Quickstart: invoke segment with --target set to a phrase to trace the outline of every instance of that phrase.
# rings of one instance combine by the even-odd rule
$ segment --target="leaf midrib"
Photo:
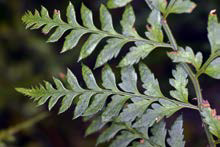
[[[52,23],[58,27],[64,26],[68,27],[72,30],[77,30],[82,29],[80,30],[85,30],[89,33],[104,34],[105,37],[111,37],[123,39],[128,41],[129,42],[134,42],[138,41],[145,42],[148,44],[151,44],[155,46],[156,47],[161,47],[172,48],[172,46],[170,44],[158,42],[146,39],[145,39],[141,37],[136,38],[119,34],[114,34],[106,31],[93,29],[81,26],[74,26],[71,24],[65,22],[61,23],[55,20],[50,18],[46,18],[40,17],[36,18],[33,14],[32,16],[27,16],[33,21],[31,22],[37,23],[41,22],[45,25]]]

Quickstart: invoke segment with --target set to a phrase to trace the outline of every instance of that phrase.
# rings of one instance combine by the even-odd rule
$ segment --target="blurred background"
[[[56,115],[59,104],[50,112],[48,117],[44,117],[47,110],[47,105],[38,107],[28,98],[18,93],[13,89],[16,87],[27,87],[38,84],[44,80],[51,81],[53,76],[58,77],[62,77],[61,75],[66,73],[66,68],[69,67],[82,83],[80,64],[77,61],[79,54],[80,48],[88,36],[85,35],[80,41],[77,47],[65,53],[60,54],[64,37],[57,43],[46,44],[47,36],[43,35],[40,30],[31,31],[26,29],[21,20],[22,15],[28,10],[34,11],[34,9],[40,10],[41,5],[45,6],[52,15],[54,9],[61,10],[62,17],[65,21],[65,10],[68,5],[69,1],[65,0],[0,0],[0,132],[5,131],[10,127],[12,131],[14,126],[20,124],[20,130],[14,130],[13,136],[0,136],[4,141],[9,147],[91,147],[95,146],[95,140],[99,133],[84,138],[84,133],[89,122],[85,123],[80,119],[72,120],[73,108],[61,115]],[[210,1],[204,0],[192,0],[198,4],[192,14],[169,15],[168,22],[179,45],[184,46],[191,46],[195,52],[200,51],[203,53],[205,61],[210,53],[210,48],[207,37],[207,18],[210,10],[217,9],[218,15],[220,11],[220,0],[214,0]],[[168,78],[172,78],[171,71],[175,67],[168,58],[166,54],[167,49],[156,49],[143,62],[149,66],[158,78],[163,92],[168,96],[168,91],[172,89],[168,82]],[[195,111],[184,109],[180,112],[184,118],[184,132],[187,147],[206,147],[207,140],[202,127],[199,114]],[[210,103],[212,107],[217,109],[217,113],[220,114],[220,82],[204,75],[200,79],[203,95]],[[134,8],[137,20],[135,26],[138,32],[143,36],[145,31],[146,20],[149,13],[149,9],[143,0],[133,0],[132,4]],[[76,11],[79,22],[80,22],[79,12],[82,1],[93,11],[94,21],[97,26],[100,26],[99,17],[99,8],[101,3],[106,3],[106,0],[71,0],[75,7]],[[83,63],[93,68],[97,56],[105,43],[104,39],[98,46],[96,50],[90,57],[83,61]],[[119,22],[124,8],[109,10],[113,16],[114,27],[120,32],[121,28]],[[130,45],[126,45],[122,50],[118,58],[109,62],[111,67],[115,67],[123,56],[127,53]],[[101,68],[94,70],[98,83],[100,83],[100,72]],[[190,99],[195,97],[191,83],[189,83]],[[117,80],[120,81],[119,68],[113,68],[114,72],[118,73]],[[168,119],[168,124],[174,120],[178,114]],[[197,104],[193,100],[190,102]],[[103,147],[108,146],[103,143]],[[4,145],[0,143],[0,147]],[[32,122],[39,122],[34,124]]]

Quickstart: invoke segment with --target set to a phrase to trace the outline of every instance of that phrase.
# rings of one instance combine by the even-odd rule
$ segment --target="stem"
[[[206,69],[213,60],[219,56],[220,56],[220,52],[216,52],[216,53],[210,55],[210,57],[208,59],[203,65],[200,69],[196,74],[196,78],[199,78],[200,75],[205,72]]]
[[[178,101],[170,99],[166,97],[160,97],[156,98],[151,96],[149,96],[142,94],[134,94],[126,92],[118,91],[120,92],[115,92],[115,93],[111,91],[107,90],[104,90],[104,91],[113,93],[114,94],[126,96],[136,97],[140,97],[144,99],[149,100],[158,101],[160,99],[164,99],[172,102],[178,105],[179,106],[186,108],[194,109],[195,110],[199,110],[198,107],[194,106],[195,105],[185,103]]]
[[[201,91],[200,86],[198,80],[198,76],[202,73],[203,73],[206,68],[209,64],[209,63],[215,58],[211,56],[209,60],[203,66],[199,72],[198,72],[196,76],[194,74],[188,65],[183,63],[182,65],[184,68],[188,73],[193,83],[195,91],[196,91],[196,95],[198,99],[198,105],[200,112],[202,109],[202,100],[203,100]],[[170,29],[167,23],[165,18],[166,18],[168,13],[166,13],[161,22],[170,42],[173,47],[174,50],[178,50],[178,46]],[[216,147],[213,137],[210,133],[208,129],[208,127],[206,123],[205,124],[203,119],[202,118],[203,125],[204,123],[205,132],[207,136],[209,144],[212,147]],[[149,6],[151,8],[149,9],[154,9],[154,7],[149,0],[145,0]],[[172,3],[168,5],[171,6],[172,6],[171,4],[174,4],[175,0],[171,0]]]
[[[178,46],[173,35],[172,34],[172,33],[169,27],[165,18],[162,18],[161,22],[164,29],[166,33],[166,35],[167,35],[170,42],[173,47],[174,50],[178,50]]]
[[[194,74],[191,69],[187,64],[183,63],[180,65],[182,65],[189,75],[194,87],[196,94],[196,95],[198,99],[198,107],[201,113],[202,109],[202,103],[203,99],[201,91],[200,86],[198,79]],[[178,46],[169,27],[165,19],[163,19],[162,22],[163,27],[167,35],[169,40],[171,42],[171,46],[172,45],[174,50],[178,50]],[[216,147],[215,143],[214,142],[213,136],[210,133],[208,129],[208,125],[204,122],[203,117],[202,120],[204,126],[205,132],[207,136],[210,147]]]
[[[127,96],[134,97],[140,97],[144,99],[149,100],[158,101],[160,99],[164,99],[172,102],[184,108],[194,109],[195,110],[199,110],[199,108],[198,107],[191,104],[178,101],[170,99],[166,97],[154,97],[146,95],[139,93],[140,94],[126,92],[120,91],[115,92],[110,90],[95,91],[93,90],[86,90],[82,92],[84,92],[88,91],[86,92],[92,91],[96,93],[109,93],[117,95]],[[78,93],[76,92],[74,91],[74,93]]]

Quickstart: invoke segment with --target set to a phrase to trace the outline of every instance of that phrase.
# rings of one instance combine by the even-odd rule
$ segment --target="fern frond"
[[[40,105],[44,104],[48,99],[49,101],[48,109],[51,110],[60,98],[63,97],[62,104],[60,108],[59,113],[63,113],[70,107],[73,100],[78,96],[79,100],[76,106],[74,114],[74,118],[81,116],[89,116],[95,114],[103,108],[108,97],[111,96],[112,100],[108,105],[102,115],[102,120],[108,121],[117,116],[127,100],[132,99],[134,105],[141,105],[140,100],[147,105],[159,100],[161,102],[162,106],[158,104],[157,105],[164,109],[169,108],[175,107],[175,106],[180,108],[184,107],[195,108],[192,105],[172,100],[162,96],[158,97],[160,95],[155,95],[149,92],[147,94],[149,95],[141,94],[138,90],[137,85],[137,75],[133,67],[126,67],[122,68],[121,72],[121,76],[122,82],[117,85],[123,90],[119,90],[116,84],[115,76],[111,69],[109,65],[105,66],[102,71],[102,82],[103,88],[97,85],[96,81],[92,72],[86,65],[82,65],[82,73],[87,89],[82,88],[79,84],[74,74],[68,69],[67,72],[67,81],[69,85],[69,89],[65,88],[65,87],[59,79],[54,78],[56,88],[53,87],[49,82],[45,82],[45,86],[40,85],[39,87],[31,88],[32,89],[17,88],[16,90],[30,97]],[[141,62],[140,67],[141,75],[144,85],[151,82],[153,76],[153,74],[149,74],[149,69]],[[144,110],[139,110],[141,115]],[[150,89],[150,87],[144,86],[142,87],[146,88]],[[128,108],[125,112],[130,110]],[[135,118],[129,118],[129,120],[133,119]],[[128,119],[128,118],[120,118],[123,119]],[[155,86],[159,88],[159,85]],[[132,105],[128,107],[134,107]],[[147,106],[143,106],[144,109]],[[121,113],[121,117],[124,115]]]
[[[121,82],[117,87],[115,76],[109,65],[105,65],[102,71],[102,87],[97,84],[93,74],[89,67],[82,65],[82,75],[87,88],[82,88],[79,84],[74,74],[68,69],[67,72],[67,82],[69,86],[64,86],[60,80],[54,78],[55,88],[48,82],[45,82],[45,86],[40,85],[39,87],[31,88],[32,89],[17,88],[16,90],[30,97],[40,105],[44,104],[49,100],[48,108],[51,110],[61,97],[63,98],[59,113],[62,113],[69,109],[74,99],[78,96],[78,102],[76,102],[74,113],[74,119],[80,116],[88,117],[90,118],[96,114],[100,113],[99,117],[95,118],[86,131],[86,135],[89,135],[103,128],[107,123],[112,122],[112,128],[110,127],[98,140],[98,144],[109,140],[113,137],[107,132],[114,132],[115,135],[122,130],[129,130],[134,133],[126,132],[122,133],[112,144],[112,146],[120,144],[125,146],[133,140],[137,138],[148,138],[148,128],[154,125],[155,122],[159,122],[164,116],[168,117],[177,111],[182,108],[190,108],[197,109],[193,105],[169,99],[161,95],[156,95],[149,91],[154,91],[146,84],[156,80],[146,65],[140,63],[139,67],[141,79],[143,83],[143,88],[148,89],[144,94],[140,93],[137,87],[137,81],[138,79],[134,67],[125,67],[121,69]],[[158,82],[154,82],[153,88],[159,88]],[[125,140],[123,138],[124,134],[131,136]],[[109,97],[111,97],[111,101],[105,106]],[[151,105],[152,108],[147,108]],[[157,91],[159,89],[153,89]]]
[[[100,11],[100,15],[101,29],[99,29],[94,25],[92,13],[83,3],[81,9],[81,16],[83,25],[81,25],[77,22],[74,7],[70,1],[66,14],[67,18],[67,22],[65,22],[61,19],[59,10],[54,10],[53,18],[50,17],[46,8],[42,7],[40,13],[37,9],[33,15],[29,10],[22,18],[23,22],[26,24],[26,28],[37,29],[42,28],[42,33],[47,34],[52,30],[50,29],[56,28],[56,29],[49,38],[47,42],[55,42],[59,40],[67,30],[71,30],[69,34],[66,36],[63,47],[61,52],[67,51],[75,47],[79,41],[82,36],[86,34],[91,34],[87,40],[82,47],[78,61],[79,61],[87,57],[94,51],[96,47],[103,38],[109,37],[107,41],[107,45],[103,48],[98,56],[95,67],[99,67],[101,66],[113,58],[117,57],[121,49],[126,43],[131,42],[136,42],[136,49],[142,48],[142,50],[147,46],[151,49],[146,50],[144,54],[136,53],[135,54],[139,54],[135,58],[133,62],[127,63],[124,61],[120,66],[132,65],[133,64],[140,60],[140,58],[145,58],[154,48],[159,47],[171,47],[170,45],[163,43],[161,39],[157,40],[157,33],[154,32],[155,28],[158,28],[158,24],[155,24],[156,27],[153,27],[153,33],[154,37],[148,36],[150,40],[140,37],[133,27],[135,22],[135,15],[132,6],[128,5],[125,10],[122,18],[121,23],[123,31],[123,35],[118,33],[114,29],[111,15],[105,6],[101,4]],[[149,23],[154,26],[152,19]],[[130,51],[133,55],[134,51]]]

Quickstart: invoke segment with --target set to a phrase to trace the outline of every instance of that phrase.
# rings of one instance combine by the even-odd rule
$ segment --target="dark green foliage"
[[[67,11],[67,23],[60,18],[60,12],[56,9],[52,18],[48,15],[48,11],[43,6],[40,13],[36,9],[34,15],[29,11],[23,16],[22,20],[26,24],[26,28],[37,29],[41,27],[43,32],[47,34],[53,28],[57,27],[48,40],[48,42],[57,42],[68,29],[72,31],[66,36],[62,51],[62,53],[75,47],[81,37],[85,34],[91,34],[82,47],[78,61],[80,61],[91,54],[102,39],[107,37],[107,43],[99,54],[96,61],[95,68],[104,65],[102,72],[102,86],[98,85],[90,68],[82,64],[82,75],[87,88],[82,88],[78,83],[77,79],[73,73],[68,69],[66,77],[68,86],[64,86],[62,82],[58,79],[54,78],[55,88],[48,82],[42,85],[28,89],[22,88],[17,88],[16,90],[30,97],[40,105],[49,101],[48,107],[50,111],[54,107],[58,100],[62,98],[62,103],[58,113],[62,113],[69,109],[72,104],[74,99],[78,98],[75,106],[73,119],[82,116],[86,119],[93,118],[93,120],[86,132],[87,136],[102,129],[107,124],[111,124],[98,138],[97,145],[113,139],[109,147],[124,147],[128,146],[137,147],[166,147],[166,142],[172,147],[183,147],[185,144],[183,133],[183,121],[182,116],[177,118],[169,130],[166,129],[166,120],[176,112],[183,108],[188,108],[198,110],[203,117],[202,121],[205,123],[206,133],[209,139],[209,143],[213,146],[214,140],[212,134],[219,138],[220,126],[219,117],[214,109],[211,109],[209,104],[204,104],[198,79],[201,74],[205,73],[214,78],[220,79],[219,60],[219,35],[220,29],[217,17],[213,10],[210,14],[208,24],[208,36],[211,46],[212,51],[208,60],[203,64],[203,57],[200,51],[196,55],[190,47],[183,48],[178,46],[166,21],[166,17],[172,13],[191,13],[196,5],[189,0],[170,0],[169,3],[164,0],[145,0],[148,5],[152,10],[147,19],[148,25],[145,35],[148,39],[141,37],[134,28],[135,16],[133,9],[130,3],[133,0],[109,0],[107,4],[109,8],[114,8],[126,6],[120,22],[122,29],[121,35],[114,29],[111,16],[107,8],[102,4],[100,7],[100,15],[101,29],[97,28],[93,22],[92,12],[82,3],[81,11],[82,25],[77,22],[74,7],[70,2]],[[156,47],[162,47],[171,48],[175,51],[168,52],[168,56],[171,58],[172,62],[177,63],[176,69],[172,71],[173,78],[169,79],[169,83],[174,89],[169,92],[172,98],[165,97],[160,88],[159,83],[149,68],[143,63],[139,62],[150,54]],[[122,47],[129,42],[134,42],[135,45],[131,47],[129,52],[122,59],[119,64],[121,68],[121,82],[117,85],[115,76],[111,68],[106,63],[113,58],[117,57]],[[192,81],[198,101],[198,107],[189,103],[188,79]],[[138,75],[133,65],[139,63],[139,77],[142,83],[143,93],[138,88]],[[170,44],[164,42],[163,28],[169,40]],[[196,74],[194,71],[188,64],[194,67]],[[149,136],[149,131],[153,134]]]

